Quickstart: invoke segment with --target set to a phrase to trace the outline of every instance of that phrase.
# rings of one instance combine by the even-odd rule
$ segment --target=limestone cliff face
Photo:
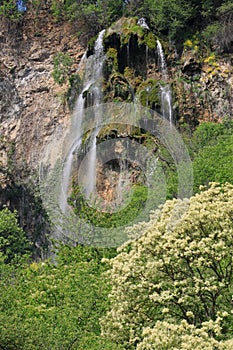
[[[7,145],[14,144],[14,161],[18,163],[24,161],[31,167],[35,168],[39,162],[49,139],[55,133],[62,134],[71,114],[67,104],[64,100],[64,96],[67,91],[67,85],[59,86],[52,77],[54,55],[59,52],[67,54],[74,60],[70,73],[75,73],[84,50],[77,37],[68,23],[56,23],[46,14],[41,13],[36,25],[34,20],[28,15],[24,17],[24,22],[18,25],[2,26],[0,34],[0,109],[2,161],[6,164],[7,158]],[[176,121],[195,125],[202,120],[218,120],[225,116],[232,116],[233,104],[232,92],[233,80],[232,55],[216,57],[210,54],[206,54],[200,59],[193,47],[187,46],[179,58],[175,53],[174,48],[165,43],[165,49],[170,83],[172,87],[174,112]],[[123,20],[117,22],[107,33],[105,40],[105,48],[107,56],[107,61],[105,65],[105,101],[121,101],[130,102],[135,94],[139,94],[139,102],[160,112],[159,90],[158,83],[161,79],[156,51],[156,35],[139,27],[133,19]]]
[[[216,55],[213,53],[204,53],[201,58],[194,49],[190,48],[184,50],[176,67],[171,67],[171,73],[174,96],[174,103],[177,119],[180,123],[186,123],[194,126],[203,121],[212,121],[219,122],[225,117],[233,117],[233,69],[232,65],[233,59],[233,54],[221,55]]]
[[[66,120],[70,118],[70,111],[64,100],[64,95],[67,90],[67,85],[61,87],[55,82],[51,75],[54,68],[53,62],[53,58],[56,53],[61,52],[69,55],[73,60],[73,64],[71,68],[71,73],[76,71],[77,66],[84,51],[71,27],[67,23],[56,24],[46,13],[42,13],[35,29],[33,18],[29,15],[25,15],[24,22],[12,28],[3,25],[0,34],[0,97],[1,95],[0,107],[1,135],[5,136],[5,143],[13,143],[15,146],[14,159],[18,164],[24,160],[31,167],[35,167],[41,159],[41,156],[49,138],[54,132],[62,132],[63,126]],[[6,154],[4,158],[6,161]]]
[[[51,75],[54,68],[53,60],[55,53],[62,52],[72,57],[73,63],[70,72],[75,73],[79,62],[84,50],[77,37],[68,23],[55,23],[46,11],[41,11],[40,16],[36,23],[30,14],[25,14],[23,22],[16,24],[12,22],[1,22],[0,31],[0,209],[4,204],[18,211],[20,225],[24,228],[34,245],[34,255],[43,256],[48,243],[46,235],[49,231],[47,219],[40,199],[36,190],[37,188],[38,167],[50,138],[55,134],[59,135],[63,133],[66,123],[70,120],[71,113],[64,97],[67,90],[67,85],[59,86],[54,80]]]

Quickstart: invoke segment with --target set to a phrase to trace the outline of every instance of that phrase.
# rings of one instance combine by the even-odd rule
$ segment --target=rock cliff
[[[52,74],[54,67],[53,61],[56,53],[61,52],[70,56],[73,63],[69,70],[71,74],[76,71],[79,62],[83,54],[84,50],[71,26],[66,23],[57,23],[44,9],[39,14],[39,19],[35,24],[35,19],[27,12],[22,22],[5,21],[1,23],[0,38],[0,148],[1,155],[0,168],[1,193],[0,198],[0,206],[7,204],[12,209],[17,209],[20,219],[20,223],[30,236],[39,255],[41,254],[41,247],[48,244],[45,234],[48,230],[45,213],[43,211],[42,204],[36,189],[38,181],[38,166],[50,137],[55,133],[62,134],[64,126],[70,118],[71,113],[66,100],[67,84],[60,86],[54,81]]]
[[[55,134],[62,137],[72,114],[67,102],[68,83],[61,85],[55,82],[52,73],[54,69],[54,56],[60,52],[72,58],[69,75],[77,73],[78,66],[85,49],[71,25],[66,22],[55,22],[49,14],[42,10],[37,21],[29,13],[25,15],[23,21],[17,23],[9,22],[2,23],[0,34],[0,144],[1,155],[0,172],[1,189],[0,206],[7,203],[13,208],[18,209],[21,214],[21,225],[32,230],[43,221],[41,211],[36,208],[38,201],[34,197],[33,191],[38,173],[38,166],[50,141]],[[161,113],[160,85],[165,83],[158,62],[157,39],[162,40],[167,68],[167,83],[171,85],[172,94],[174,121],[177,127],[188,126],[192,129],[203,120],[218,121],[225,117],[233,117],[233,54],[212,53],[205,50],[200,42],[187,41],[182,52],[178,54],[174,46],[167,42],[165,38],[159,38],[147,28],[139,25],[135,19],[123,18],[106,31],[104,42],[104,47],[106,58],[103,69],[104,79],[104,102],[118,101],[123,102],[131,102],[135,99],[144,106]],[[100,169],[97,183],[105,201],[117,195],[108,190],[107,169]],[[121,136],[123,132],[118,128],[108,127],[108,130],[100,130],[98,140]],[[25,204],[31,201],[35,204],[34,212],[38,210],[39,220],[29,225],[31,216],[26,213]],[[143,143],[146,135],[139,136],[138,132],[129,128],[126,134],[133,139],[139,139]],[[93,54],[93,44],[88,46],[88,55]]]
[[[62,52],[70,56],[73,61],[73,64],[70,70],[70,74],[76,71],[79,61],[83,54],[84,50],[71,26],[66,23],[55,23],[53,19],[46,13],[41,12],[39,20],[35,29],[33,18],[28,14],[25,15],[23,23],[14,24],[2,26],[0,34],[1,51],[0,52],[0,78],[1,98],[0,107],[1,129],[1,135],[6,136],[6,141],[15,144],[15,150],[14,158],[17,163],[25,160],[28,165],[34,167],[40,160],[41,155],[48,139],[56,130],[62,130],[64,124],[70,116],[70,111],[65,100],[65,93],[67,89],[67,85],[59,86],[54,80],[52,76],[52,72],[54,68],[53,59],[56,53]]]
[[[55,132],[62,133],[66,121],[70,118],[71,112],[65,100],[65,95],[67,91],[67,84],[60,86],[53,80],[52,73],[54,68],[53,61],[54,55],[59,52],[67,54],[74,60],[69,74],[75,73],[85,49],[80,43],[78,38],[71,26],[65,22],[57,24],[48,14],[41,13],[35,29],[35,21],[29,14],[25,15],[23,23],[3,25],[0,34],[0,97],[1,144],[3,164],[6,164],[7,156],[6,151],[10,144],[14,144],[14,162],[19,163],[25,162],[32,168],[38,163],[49,138]],[[216,56],[206,52],[201,56],[193,43],[188,43],[180,56],[176,55],[175,48],[164,43],[167,62],[169,81],[172,87],[175,121],[181,123],[196,124],[202,120],[211,120],[216,121],[226,116],[232,116],[233,99],[232,94],[233,79],[232,54]],[[113,27],[109,29],[105,38],[105,47],[107,58],[105,66],[105,101],[131,101],[135,93],[139,92],[141,103],[159,111],[158,82],[162,79],[158,67],[158,59],[156,51],[156,35],[136,25],[135,19],[119,20]],[[145,102],[145,91],[148,86],[153,86],[153,93],[148,94]]]

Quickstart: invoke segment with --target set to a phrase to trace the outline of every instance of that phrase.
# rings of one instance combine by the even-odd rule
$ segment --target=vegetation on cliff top
[[[107,28],[115,21],[123,16],[130,16],[145,17],[152,31],[162,35],[168,36],[171,40],[175,40],[176,44],[182,44],[188,38],[197,32],[202,33],[202,38],[208,42],[219,46],[225,50],[231,50],[233,38],[232,22],[233,8],[232,0],[220,0],[216,1],[210,0],[144,0],[130,0],[126,1],[118,0],[113,1],[111,0],[69,0],[65,1],[55,0],[42,1],[28,0],[24,0],[27,10],[37,16],[41,10],[45,10],[53,15],[56,21],[61,21],[65,19],[72,22],[79,32],[84,32],[88,34],[89,38],[95,35],[103,28]],[[15,0],[0,1],[0,18],[8,18],[12,20],[16,20],[24,16],[24,11],[20,12],[17,8]]]

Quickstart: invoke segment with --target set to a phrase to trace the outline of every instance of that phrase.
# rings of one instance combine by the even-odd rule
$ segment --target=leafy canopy
[[[211,182],[218,182],[222,183],[229,182],[233,184],[233,175],[232,171],[233,157],[233,121],[226,119],[220,124],[208,122],[201,124],[194,133],[192,140],[193,163],[194,177],[194,188],[195,192],[198,191],[200,185],[205,185]]]
[[[16,260],[22,256],[29,253],[30,249],[30,245],[23,230],[19,227],[17,219],[17,212],[12,212],[6,208],[0,211],[0,252],[3,255],[5,263],[8,263]]]
[[[149,223],[142,223],[131,227],[131,234],[139,238],[123,246],[117,256],[109,261],[111,269],[108,273],[112,288],[109,298],[112,308],[102,320],[102,334],[117,343],[124,344],[126,349],[155,349],[155,344],[162,342],[158,349],[212,349],[209,344],[215,344],[217,349],[231,349],[230,344],[218,341],[222,338],[232,339],[232,308],[233,270],[232,250],[233,242],[233,185],[228,184],[220,185],[213,183],[209,189],[186,200],[175,200],[167,201],[161,210],[154,212]],[[170,346],[166,345],[166,338],[170,331]],[[190,342],[184,343],[190,337]]]
[[[105,264],[101,263],[101,258],[114,256],[114,250],[100,250],[81,246],[71,247],[65,245],[58,248],[55,265],[49,261],[39,262],[34,262],[28,266],[10,271],[4,268],[0,281],[0,348],[12,350],[69,349],[118,350],[122,348],[100,337],[100,328],[98,320],[104,313],[108,305],[107,296],[109,288],[100,274],[107,269]]]

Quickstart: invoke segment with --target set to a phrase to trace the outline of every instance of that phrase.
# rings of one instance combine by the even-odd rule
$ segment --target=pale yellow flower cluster
[[[157,321],[154,328],[147,328],[143,329],[143,341],[139,343],[136,349],[139,350],[188,350],[229,350],[233,348],[230,347],[233,343],[227,342],[220,342],[213,338],[209,336],[208,331],[210,332],[213,329],[220,328],[217,322],[213,323],[207,330],[207,327],[196,328],[194,325],[190,325],[187,321],[183,320],[180,324],[172,324],[165,321]]]
[[[141,223],[131,228],[131,235],[138,237],[143,230],[143,235],[121,248],[118,255],[113,259],[109,261],[111,268],[108,273],[112,286],[112,290],[109,296],[111,308],[107,315],[101,320],[102,334],[129,349],[145,350],[152,349],[196,350],[201,349],[232,349],[232,339],[221,343],[222,332],[225,338],[230,337],[230,329],[233,322],[232,308],[233,278],[233,186],[229,184],[221,185],[212,182],[211,187],[187,200],[175,200],[167,201],[163,207],[152,215],[149,223]]]

